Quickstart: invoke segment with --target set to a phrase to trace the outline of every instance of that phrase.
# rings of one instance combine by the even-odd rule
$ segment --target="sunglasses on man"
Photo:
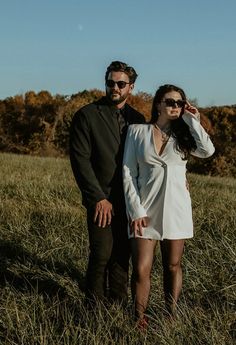
[[[114,88],[116,84],[120,90],[121,89],[125,88],[127,84],[131,84],[129,82],[121,81],[117,81],[117,82],[111,79],[108,79],[106,82],[106,86],[110,88]]]

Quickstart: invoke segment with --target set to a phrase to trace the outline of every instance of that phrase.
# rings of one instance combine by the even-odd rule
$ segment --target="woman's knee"
[[[163,269],[168,272],[173,274],[179,272],[181,269],[181,261],[177,261],[169,263],[164,263],[163,265]]]
[[[141,264],[136,267],[135,266],[133,270],[133,274],[134,276],[136,281],[149,280],[150,280],[151,271],[151,267],[148,265]]]

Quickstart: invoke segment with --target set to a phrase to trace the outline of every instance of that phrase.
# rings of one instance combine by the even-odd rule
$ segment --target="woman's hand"
[[[199,112],[197,108],[193,106],[187,101],[186,100],[185,111],[188,112],[189,112],[197,117],[199,114]]]
[[[134,237],[141,236],[143,236],[143,228],[147,227],[149,224],[149,217],[143,217],[136,219],[131,222],[130,226],[131,230],[131,233],[134,233]]]

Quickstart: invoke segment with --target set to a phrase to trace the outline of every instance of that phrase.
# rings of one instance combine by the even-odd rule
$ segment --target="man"
[[[127,233],[127,222],[123,192],[122,173],[123,150],[128,124],[145,122],[143,116],[126,103],[128,97],[132,92],[137,75],[133,68],[120,61],[114,61],[108,67],[105,75],[106,95],[96,102],[86,105],[75,114],[72,122],[70,136],[70,156],[72,169],[76,180],[82,194],[83,205],[87,208],[87,220],[90,248],[90,252],[86,278],[86,296],[90,298],[103,299],[106,295],[106,285],[108,280],[110,295],[110,299],[126,303],[127,299],[127,289],[129,258],[130,254]]]

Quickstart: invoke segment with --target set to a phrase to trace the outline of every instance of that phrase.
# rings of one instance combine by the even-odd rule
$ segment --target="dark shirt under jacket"
[[[144,117],[132,107],[127,104],[123,107],[122,112],[125,124],[121,134],[117,118],[117,108],[110,104],[105,96],[96,102],[87,105],[81,108],[74,116],[72,122],[70,136],[70,156],[73,172],[79,187],[82,193],[83,203],[86,207],[90,209],[94,208],[96,203],[103,199],[108,199],[113,205],[114,211],[119,213],[119,206],[121,199],[123,200],[123,188],[121,170],[123,155],[123,151],[128,125],[136,123],[145,123]]]

